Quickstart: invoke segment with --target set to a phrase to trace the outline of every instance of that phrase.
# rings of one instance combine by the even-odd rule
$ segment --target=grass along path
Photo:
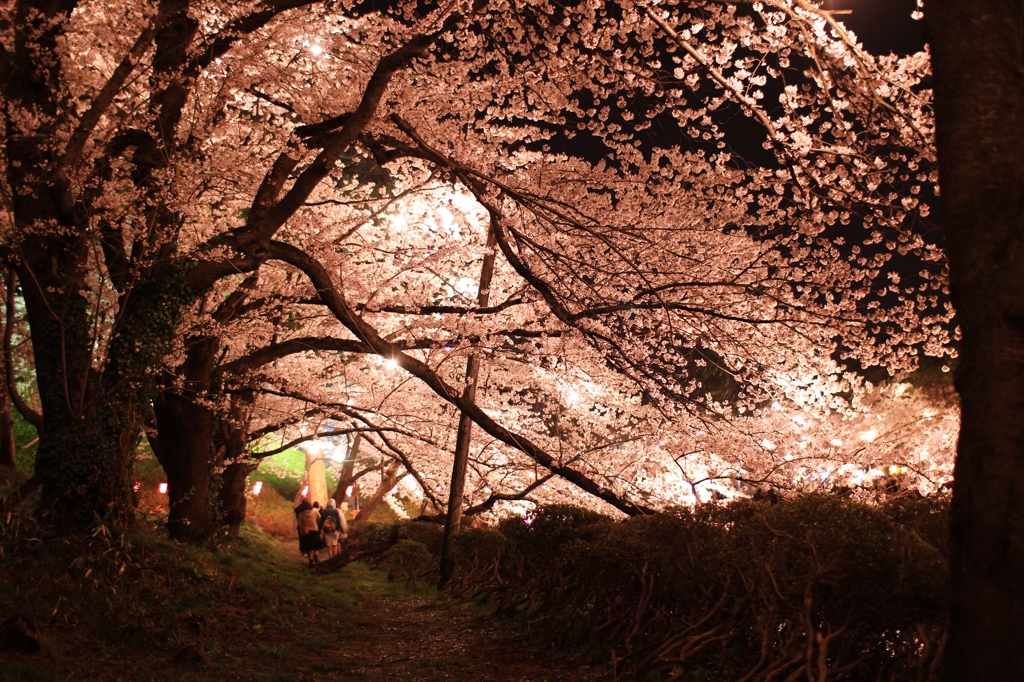
[[[285,543],[246,527],[242,539],[212,550],[174,545],[155,524],[121,539],[99,536],[70,543],[60,539],[29,539],[32,530],[23,527],[0,555],[0,621],[17,614],[36,624],[43,644],[42,653],[0,653],[0,681],[69,680],[239,680],[267,682],[303,680],[430,681],[582,681],[602,679],[598,672],[581,669],[562,655],[521,638],[510,621],[489,616],[483,609],[444,598],[427,586],[415,592],[388,582],[384,573],[356,563],[333,574],[315,574],[305,567],[294,543]]]
[[[311,666],[312,676],[305,679],[346,679],[371,681],[530,682],[579,682],[603,679],[600,671],[572,664],[565,655],[527,640],[510,621],[492,616],[485,610],[444,597],[427,585],[411,591],[386,580],[384,571],[374,570],[362,563],[353,563],[334,574],[316,574],[327,582],[339,580],[358,589],[351,595],[350,611],[343,625],[348,632],[335,651],[322,650],[319,661]],[[285,544],[297,556],[297,542]],[[305,569],[305,558],[295,560],[301,571]]]

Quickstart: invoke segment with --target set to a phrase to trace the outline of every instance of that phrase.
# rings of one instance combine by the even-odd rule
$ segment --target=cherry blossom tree
[[[494,387],[475,397],[463,390],[468,349],[490,344],[521,370],[535,355],[569,371],[558,344],[581,358],[571,370],[616,377],[615,398],[687,425],[763,409],[831,376],[841,391],[848,364],[911,370],[919,352],[947,353],[950,312],[943,298],[944,259],[925,229],[935,174],[925,56],[873,58],[825,11],[802,0],[744,4],[712,1],[682,5],[461,2],[434,7],[399,2],[385,7],[292,0],[195,5],[183,0],[134,5],[66,0],[37,6],[19,2],[2,13],[6,216],[4,254],[23,286],[42,408],[39,462],[46,506],[79,519],[131,510],[130,466],[138,437],[154,406],[162,460],[183,468],[180,500],[196,498],[202,469],[216,460],[215,422],[246,422],[220,399],[220,366],[288,342],[280,328],[318,321],[309,338],[325,338],[404,370],[437,411],[470,418],[498,447],[628,514],[645,508],[626,488],[600,482],[581,452],[558,452],[555,444],[585,446],[540,429],[548,410],[500,397],[525,385],[521,375],[499,363],[483,372]],[[486,306],[475,303],[481,261],[497,259]],[[520,492],[547,474],[517,482]],[[703,382],[724,381],[721,396]]]

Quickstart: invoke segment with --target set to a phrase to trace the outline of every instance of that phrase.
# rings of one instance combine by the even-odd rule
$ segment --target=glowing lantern
[[[354,486],[349,486],[346,488],[345,495],[347,497],[351,497],[353,494]]]
[[[158,485],[158,490],[160,494],[166,494],[167,492],[168,484],[165,482],[163,482]]]
[[[133,489],[134,491],[138,491],[141,487],[141,483],[139,481],[135,481],[133,485]]]
[[[252,492],[254,496],[258,496],[260,493],[263,485],[263,481],[256,481],[253,487]]]
[[[309,490],[309,486],[307,485],[302,488],[301,495],[302,497],[306,497],[308,494]]]

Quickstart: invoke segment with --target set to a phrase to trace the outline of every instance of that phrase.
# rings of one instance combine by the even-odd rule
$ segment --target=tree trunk
[[[5,303],[5,314],[3,318],[4,327],[2,337],[4,341],[2,351],[5,355],[4,362],[0,364],[0,466],[15,467],[15,442],[14,425],[12,415],[13,408],[8,386],[14,383],[7,374],[7,367],[11,364],[6,356],[10,351],[10,337],[7,326],[12,324],[14,317],[11,310],[14,304],[13,288],[13,278],[9,274],[5,279],[6,290],[3,299]]]
[[[15,442],[11,403],[7,394],[6,386],[0,392],[0,465],[10,467],[15,467]]]
[[[226,466],[222,476],[219,498],[224,519],[228,526],[230,536],[234,538],[239,537],[241,524],[245,522],[247,511],[247,501],[246,492],[248,475],[256,468],[256,464],[245,461],[239,461]]]
[[[232,395],[229,419],[220,419],[220,429],[225,454],[221,463],[224,467],[218,498],[224,522],[228,525],[230,537],[239,537],[241,524],[245,521],[247,508],[246,485],[248,476],[259,463],[250,459],[246,450],[250,417],[250,409],[254,400],[252,392]]]
[[[926,10],[933,56],[942,217],[950,264],[952,295],[962,333],[961,359],[955,376],[962,412],[951,519],[952,605],[946,680],[1019,680],[1024,668],[1024,514],[1024,240],[1024,93],[1022,47],[1024,4],[1020,1],[929,0]]]
[[[454,559],[452,555],[453,538],[460,531],[464,493],[473,422],[471,418],[463,413],[460,417],[457,433],[457,438],[440,561],[440,571],[438,589],[444,589],[454,573]],[[497,242],[496,234],[492,225],[489,230],[486,242],[486,251],[480,276],[477,302],[479,307],[486,307],[489,300],[489,288],[493,276]],[[464,398],[469,401],[475,400],[480,361],[474,345],[467,363]]]
[[[202,402],[209,390],[212,367],[218,343],[216,338],[207,337],[199,339],[191,339],[182,374],[184,379],[181,386],[166,386],[154,403],[159,433],[160,461],[167,475],[170,504],[167,526],[171,537],[180,542],[200,542],[211,534],[214,518],[210,496],[211,476],[215,458],[214,439],[215,417],[213,411]]]
[[[304,448],[309,448],[309,442],[299,446],[305,457],[305,478],[308,488],[306,496],[311,503],[320,503],[321,507],[325,507],[328,497],[326,475],[326,468],[325,457],[318,448],[311,452],[307,452]]]
[[[362,433],[355,433],[352,437],[351,443],[346,454],[346,458],[342,466],[335,491],[331,496],[339,507],[345,500],[347,488],[355,482],[354,474],[355,470],[355,464],[362,440]]]

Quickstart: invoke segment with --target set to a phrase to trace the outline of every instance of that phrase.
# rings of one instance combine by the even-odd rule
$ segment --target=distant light
[[[141,485],[140,481],[135,481],[133,485],[133,489],[134,491],[138,491],[140,489]]]
[[[441,485],[437,485],[435,488],[436,493],[437,492],[441,492],[443,489]]]
[[[393,369],[397,368],[398,366],[397,360],[393,359],[395,358],[389,358],[386,363],[388,368]]]
[[[531,525],[533,520],[532,517],[527,516],[525,517],[524,518],[524,524],[529,525]]]
[[[322,47],[315,44],[311,46],[310,51],[313,56],[320,56],[324,51]]]
[[[781,409],[781,404],[777,401],[773,401],[771,405],[771,409],[774,411],[777,411]]]
[[[166,482],[163,482],[158,485],[158,490],[160,494],[165,494],[167,493],[168,485]]]
[[[302,488],[301,495],[302,497],[306,497],[308,494],[309,490],[309,486],[307,485]]]
[[[260,493],[263,485],[263,481],[256,481],[253,486],[252,492],[254,496],[258,496]]]
[[[346,488],[345,495],[347,497],[351,497],[353,494],[354,488],[355,487],[350,485]]]

